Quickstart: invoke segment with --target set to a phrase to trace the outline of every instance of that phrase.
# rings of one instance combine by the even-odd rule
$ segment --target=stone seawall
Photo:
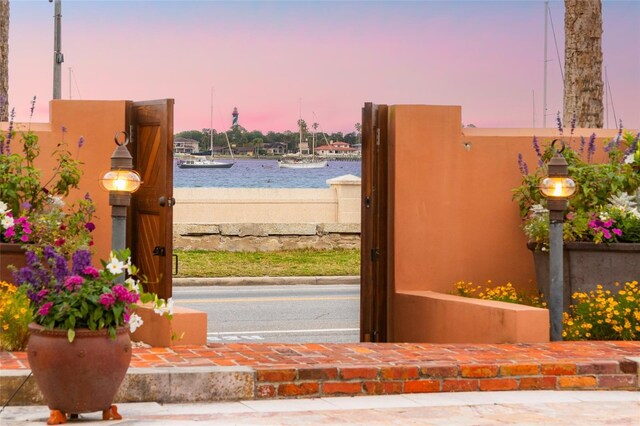
[[[190,223],[174,223],[173,230],[174,239],[173,244],[174,249],[193,250],[240,251],[271,251],[305,249],[311,248],[318,249],[360,249],[360,224],[350,223],[272,223],[268,224],[260,223],[230,223],[212,224]]]

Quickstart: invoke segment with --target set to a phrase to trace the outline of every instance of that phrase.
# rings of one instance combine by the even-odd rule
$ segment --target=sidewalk
[[[307,344],[256,344],[218,343],[205,346],[178,346],[171,348],[135,348],[130,368],[115,400],[122,402],[186,403],[231,400],[275,399],[316,397],[476,391],[577,390],[637,390],[640,359],[640,342],[605,342],[555,342],[544,344],[421,344],[399,343]],[[0,400],[5,402],[29,374],[26,353],[0,352]],[[15,405],[42,405],[43,401],[32,377],[11,402]]]
[[[620,426],[636,426],[640,424],[640,394],[636,392],[614,391],[609,392],[587,391],[520,391],[516,392],[471,392],[440,394],[410,394],[385,396],[343,397],[291,400],[283,401],[248,401],[196,404],[125,403],[118,406],[119,413],[124,417],[122,421],[111,421],[107,424],[148,425],[184,424],[231,425],[432,425],[452,426],[473,425],[570,425],[583,426],[613,424]],[[0,417],[3,426],[45,424],[50,410],[44,406],[31,407],[7,407]],[[80,414],[81,425],[104,425],[99,413]]]

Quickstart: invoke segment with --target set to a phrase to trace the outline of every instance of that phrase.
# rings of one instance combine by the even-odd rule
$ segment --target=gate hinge
[[[373,248],[371,251],[371,260],[373,261],[377,261],[380,255],[380,250],[377,248]]]
[[[380,144],[380,128],[376,128],[376,145],[379,146]]]
[[[134,145],[137,140],[137,125],[132,124],[130,125],[129,134],[129,142]]]

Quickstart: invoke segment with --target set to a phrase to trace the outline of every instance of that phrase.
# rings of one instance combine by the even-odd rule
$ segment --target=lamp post
[[[548,165],[548,176],[541,181],[540,190],[547,199],[547,207],[549,211],[550,225],[549,230],[550,246],[549,250],[550,264],[550,277],[549,304],[551,333],[551,341],[562,341],[562,334],[563,292],[564,288],[563,277],[563,226],[564,214],[567,204],[567,200],[575,191],[575,183],[568,175],[568,165],[562,153],[565,147],[564,142],[560,141],[561,149],[556,149],[555,145],[558,141],[557,139],[552,142],[552,148],[557,150]]]
[[[141,181],[139,174],[133,170],[133,159],[126,146],[129,142],[128,134],[125,132],[117,132],[114,138],[117,147],[114,151],[111,157],[111,169],[104,174],[100,181],[101,187],[109,192],[109,203],[112,207],[112,250],[123,250],[126,246],[126,222],[127,208],[130,204],[131,194],[140,187]],[[119,133],[123,133],[125,138],[124,143],[118,140]]]

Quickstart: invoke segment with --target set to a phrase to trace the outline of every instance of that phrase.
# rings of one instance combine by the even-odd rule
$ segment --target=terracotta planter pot
[[[564,310],[568,311],[571,295],[576,292],[586,292],[594,290],[599,283],[604,289],[616,292],[615,282],[622,284],[640,279],[640,243],[632,243],[597,244],[588,242],[571,242],[564,244]],[[549,252],[535,251],[535,244],[529,243],[528,248],[533,252],[538,290],[548,296],[549,282]]]
[[[14,282],[12,272],[8,269],[8,265],[12,265],[19,269],[26,266],[25,251],[20,244],[8,243],[0,243],[0,280],[12,283]]]
[[[103,418],[112,408],[113,399],[125,375],[131,360],[131,345],[127,327],[118,328],[115,340],[110,338],[107,330],[91,331],[87,329],[76,329],[76,336],[72,343],[68,342],[66,330],[46,330],[41,326],[33,323],[28,326],[31,333],[27,350],[28,359],[35,379],[49,408],[63,415],[103,411]]]

